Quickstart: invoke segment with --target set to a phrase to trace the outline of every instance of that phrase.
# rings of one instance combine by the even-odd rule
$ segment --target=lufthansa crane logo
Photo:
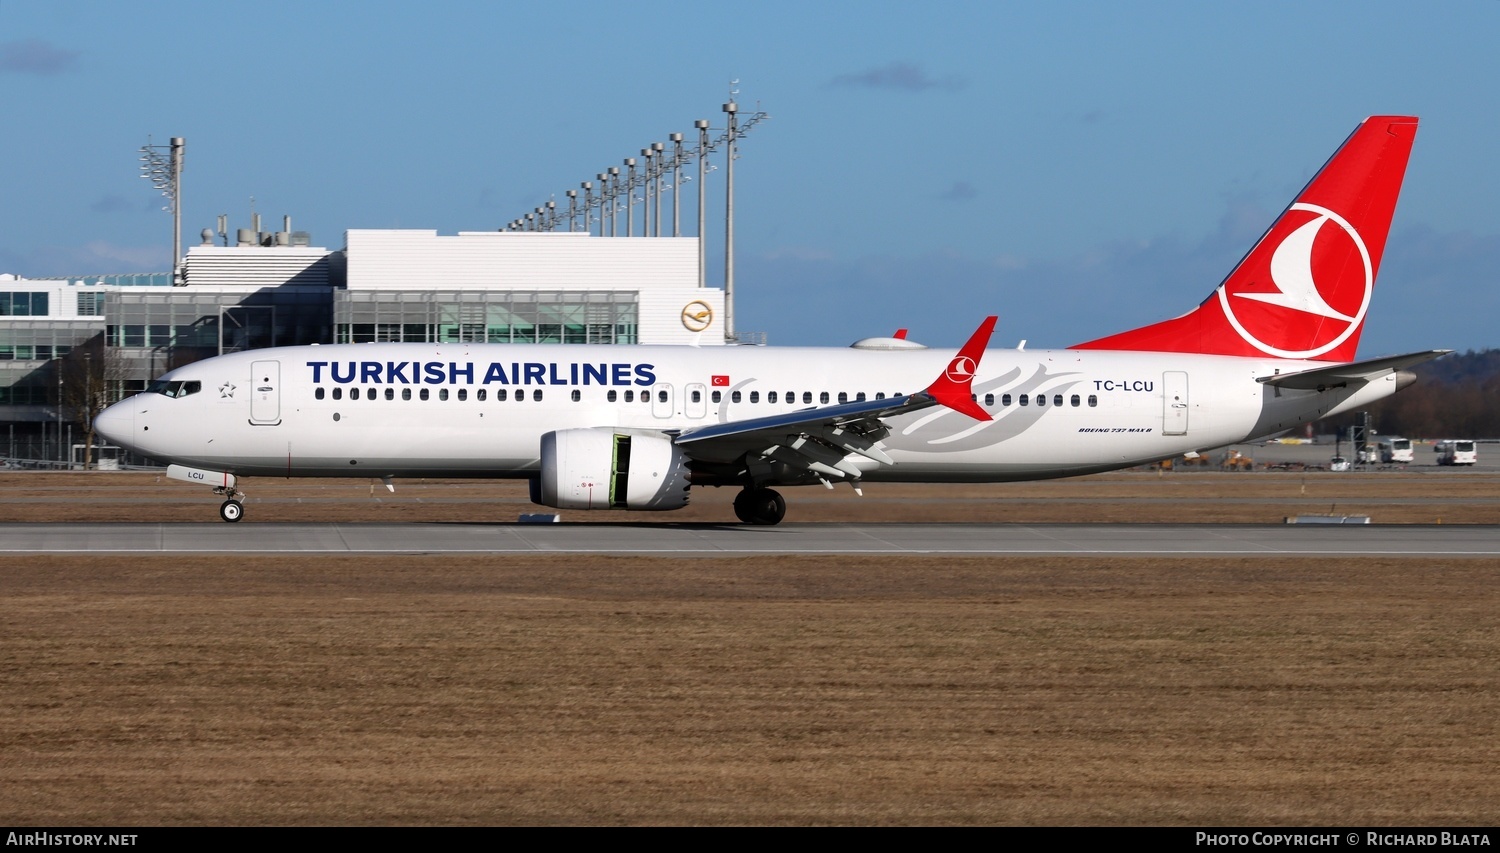
[[[945,372],[946,379],[956,383],[963,384],[970,382],[974,375],[976,367],[974,359],[961,355],[955,357],[950,363]]]
[[[685,305],[681,313],[681,322],[688,331],[696,333],[705,331],[713,323],[713,309],[705,302],[701,300],[695,300]]]
[[[1303,211],[1314,214],[1283,236],[1269,259],[1269,279],[1274,291],[1246,292],[1242,286],[1221,286],[1217,294],[1226,318],[1245,341],[1265,353],[1283,358],[1314,358],[1338,347],[1360,328],[1372,296],[1374,272],[1369,252],[1357,230],[1339,214],[1317,205],[1296,202],[1288,211]],[[1324,228],[1330,221],[1339,227]]]

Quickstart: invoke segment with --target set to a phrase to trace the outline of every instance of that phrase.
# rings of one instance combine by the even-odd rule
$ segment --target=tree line
[[[1417,382],[1393,396],[1368,406],[1377,433],[1424,439],[1465,438],[1500,438],[1500,348],[1451,354],[1416,367]],[[1347,428],[1355,423],[1356,413],[1351,412],[1320,422],[1325,432],[1333,432],[1335,428]]]

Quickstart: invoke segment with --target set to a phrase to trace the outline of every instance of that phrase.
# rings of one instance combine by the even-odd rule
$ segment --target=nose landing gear
[[[222,520],[226,522],[238,522],[243,516],[244,511],[243,504],[245,494],[232,487],[222,487],[214,487],[214,494],[226,496],[226,500],[220,505],[219,512]]]

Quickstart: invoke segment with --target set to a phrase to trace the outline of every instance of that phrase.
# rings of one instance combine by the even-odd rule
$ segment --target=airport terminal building
[[[0,442],[7,459],[61,460],[69,456],[70,427],[82,420],[82,407],[69,387],[97,384],[111,401],[130,394],[169,369],[218,354],[273,346],[362,342],[724,345],[724,291],[699,285],[698,240],[691,237],[607,238],[583,232],[497,231],[440,235],[430,230],[350,230],[340,251],[310,246],[304,235],[251,233],[235,246],[200,245],[185,253],[181,286],[172,286],[171,273],[32,279],[0,274]]]

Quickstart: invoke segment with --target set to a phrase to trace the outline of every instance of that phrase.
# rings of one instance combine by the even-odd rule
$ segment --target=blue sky
[[[769,2],[736,4],[282,2],[130,4],[97,0],[0,0],[0,101],[10,122],[0,144],[9,166],[0,182],[0,271],[35,276],[168,269],[171,221],[136,168],[140,145],[185,136],[184,243],[222,214],[247,227],[251,200],[271,225],[287,215],[319,245],[341,248],[346,228],[414,227],[450,232],[496,228],[673,131],[689,132],[694,118],[714,120],[735,78],[743,113],[759,107],[772,115],[745,140],[736,169],[738,326],[767,332],[773,344],[839,344],[906,325],[919,341],[956,346],[987,312],[1002,316],[996,342],[1063,346],[1184,312],[1204,297],[1362,117],[1383,112],[1420,115],[1419,133],[1361,352],[1499,347],[1500,212],[1497,169],[1500,2],[1030,3]],[[722,181],[710,177],[710,267],[722,248]]]

